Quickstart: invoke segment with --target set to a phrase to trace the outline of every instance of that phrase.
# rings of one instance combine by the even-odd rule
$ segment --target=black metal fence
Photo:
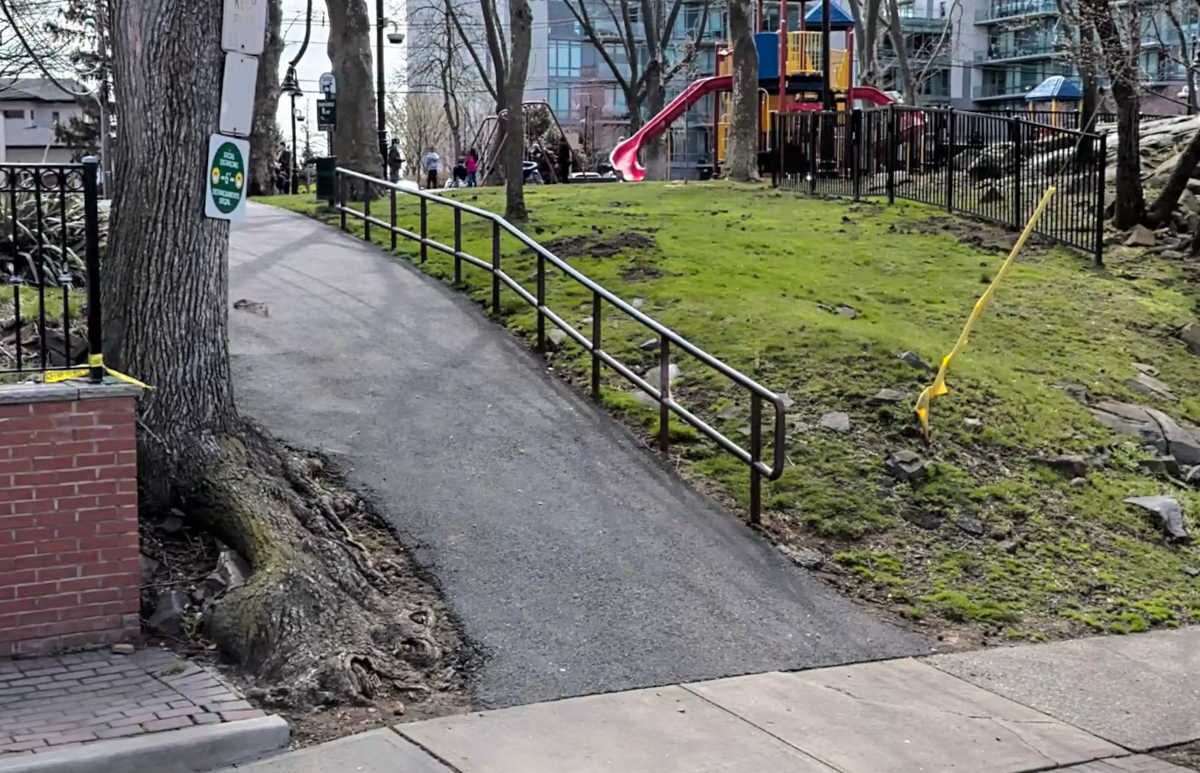
[[[884,110],[788,113],[772,115],[775,159],[772,180],[781,188],[803,192],[860,198],[868,197],[905,198],[1022,229],[1049,185],[1058,189],[1034,231],[1053,240],[1091,253],[1099,265],[1102,259],[1106,137],[1024,120],[951,109],[915,108],[893,105]]]
[[[786,452],[785,407],[781,397],[698,347],[601,286],[498,215],[433,193],[393,184],[347,169],[337,168],[334,208],[340,213],[340,228],[347,230],[347,217],[362,221],[364,240],[371,240],[372,227],[382,228],[389,234],[393,251],[400,237],[419,243],[419,262],[424,263],[430,248],[454,258],[454,283],[461,284],[464,265],[487,271],[491,278],[490,306],[494,314],[501,314],[501,291],[505,286],[537,311],[535,342],[538,351],[546,352],[547,320],[591,355],[591,391],[594,398],[600,399],[602,367],[608,367],[659,404],[659,448],[664,455],[669,451],[669,418],[672,413],[750,467],[750,522],[761,522],[761,480],[777,480],[783,473]],[[749,447],[745,449],[676,401],[670,387],[673,352],[684,353],[749,392],[751,410]],[[641,325],[658,338],[657,383],[652,383],[603,348],[603,323],[606,309],[616,310]],[[547,304],[546,279],[549,271],[557,272],[591,292],[590,332],[578,330]],[[527,289],[502,268],[501,234],[508,234],[536,255],[535,289]],[[490,223],[490,255],[481,258],[462,250],[463,215]],[[452,240],[451,245],[429,236],[429,205],[453,209],[453,230],[441,238]],[[420,199],[414,230],[398,225],[397,196],[411,196]],[[770,465],[763,461],[763,426],[769,427],[773,447]],[[774,416],[768,424],[764,421],[764,403],[774,408]],[[363,202],[361,211],[347,202]],[[372,213],[372,204],[385,210]]]
[[[21,374],[70,370],[87,363],[90,379],[98,382],[103,376],[103,367],[92,364],[88,354],[101,352],[100,289],[100,241],[97,161],[89,158],[85,163],[48,165],[22,164],[0,164],[0,280],[7,288],[0,287],[0,374]]]

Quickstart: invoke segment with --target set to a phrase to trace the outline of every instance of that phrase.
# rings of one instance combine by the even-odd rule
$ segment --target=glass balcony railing
[[[1038,84],[985,83],[984,85],[972,87],[972,99],[981,99],[1022,96]]]
[[[974,52],[974,62],[1001,62],[1018,59],[1051,56],[1061,51],[1063,47],[1054,42],[1048,41],[1040,41],[1021,45],[994,47],[990,47],[985,51]]]
[[[1057,14],[1058,10],[1056,0],[997,0],[976,12],[976,23],[992,22],[1004,19],[1034,15]]]

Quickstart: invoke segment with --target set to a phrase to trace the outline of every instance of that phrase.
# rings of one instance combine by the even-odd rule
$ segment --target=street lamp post
[[[298,180],[296,160],[297,140],[296,134],[297,112],[295,101],[298,96],[302,96],[303,92],[300,87],[294,66],[289,66],[280,88],[282,93],[289,95],[291,106],[291,132],[292,136],[291,155],[289,174],[289,182],[290,192],[295,196],[298,192]]]

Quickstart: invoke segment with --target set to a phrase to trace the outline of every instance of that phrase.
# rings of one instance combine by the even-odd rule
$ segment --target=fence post
[[[780,184],[780,175],[782,156],[782,150],[780,140],[780,130],[782,122],[781,113],[777,112],[772,112],[769,117],[770,123],[770,133],[774,147],[774,161],[772,169],[772,187],[778,188]]]
[[[93,358],[103,355],[103,349],[100,280],[100,247],[98,201],[98,159],[89,155],[84,159],[85,241],[85,263],[87,274],[88,338],[89,362],[89,380],[93,383],[101,383],[105,373],[105,367]],[[19,320],[20,314],[19,306],[14,312]],[[20,340],[15,347],[20,351]]]
[[[854,108],[851,113],[850,132],[850,150],[851,156],[850,161],[852,180],[852,196],[854,201],[859,201],[861,196],[861,186],[860,182],[862,161],[861,157],[862,135],[862,109]]]
[[[807,172],[808,182],[808,195],[814,195],[816,191],[816,182],[820,112],[816,111],[810,113],[809,150],[808,168]]]
[[[536,301],[537,305],[536,332],[536,343],[537,351],[546,352],[545,341],[545,317],[543,312],[545,305],[545,259],[540,250],[537,255]]]
[[[670,340],[664,335],[660,335],[660,344],[659,372],[660,410],[659,444],[661,453],[665,456],[669,455],[669,409],[666,402],[670,399],[670,386],[669,382],[670,364]]]
[[[957,133],[956,129],[957,119],[957,114],[954,108],[950,107],[948,111],[948,144],[947,154],[946,201],[947,212],[954,212],[953,200],[954,194],[954,162],[957,145]]]
[[[347,186],[345,181],[340,173],[335,172],[336,185],[339,204],[340,218],[340,227],[343,232],[346,231],[346,214],[345,210],[347,201],[346,198],[346,188]]]
[[[493,314],[498,318],[500,314],[500,281],[499,277],[500,267],[500,226],[498,221],[493,220],[492,249],[492,288],[491,297]]]
[[[761,521],[761,474],[757,466],[761,458],[762,432],[762,397],[755,391],[751,396],[750,479],[750,524],[758,525]]]
[[[886,193],[889,206],[895,203],[895,166],[897,133],[896,128],[896,112],[894,103],[889,103],[887,110],[887,121],[885,151],[887,157],[886,170]]]
[[[420,197],[420,235],[421,239],[420,250],[420,262],[422,265],[426,262],[427,254],[427,247],[426,243],[427,231],[427,201],[424,197]]]
[[[601,361],[600,357],[601,345],[601,329],[602,315],[601,306],[602,300],[599,291],[594,291],[592,302],[592,360],[591,387],[593,399],[600,400],[600,375]]]
[[[1096,189],[1094,261],[1097,267],[1103,267],[1104,224],[1106,204],[1105,199],[1105,193],[1107,153],[1106,151],[1107,135],[1102,134],[1092,141],[1098,143],[1099,147],[1098,151]]]
[[[363,237],[364,241],[370,241],[370,201],[371,197],[369,193],[364,193],[363,202],[363,226],[364,230]],[[364,184],[364,191],[366,191],[366,187]]]
[[[1013,153],[1014,165],[1013,203],[1012,224],[1014,228],[1020,229],[1023,225],[1022,185],[1023,145],[1023,135],[1021,118],[1011,118],[1010,133],[1014,136],[1013,143],[1014,149]]]
[[[397,248],[397,239],[396,226],[397,222],[396,215],[396,191],[393,187],[390,191],[390,221],[391,249],[394,253]]]
[[[460,286],[462,281],[461,272],[461,210],[455,207],[454,212],[454,284],[456,287]]]

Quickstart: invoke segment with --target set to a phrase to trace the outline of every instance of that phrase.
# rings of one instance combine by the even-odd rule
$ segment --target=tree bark
[[[900,18],[897,0],[888,0],[889,33],[900,71],[904,94],[904,102],[911,106],[917,106],[919,102],[918,86],[908,59]]]
[[[281,33],[283,13],[281,0],[268,0],[267,32],[263,54],[259,60],[254,106],[251,142],[250,177],[250,191],[252,195],[266,195],[274,189],[273,164],[275,160],[274,134],[273,129],[276,121],[280,96],[279,83],[279,69],[284,43]]]
[[[1098,35],[1111,85],[1112,95],[1117,104],[1118,124],[1116,195],[1114,206],[1114,226],[1121,229],[1130,228],[1139,223],[1144,216],[1145,204],[1141,180],[1139,71],[1136,52],[1127,49],[1110,11],[1107,0],[1079,0],[1082,24],[1094,27]],[[1129,7],[1136,14],[1137,3]]]
[[[729,130],[726,145],[725,176],[737,181],[755,181],[760,180],[757,161],[759,105],[758,82],[758,60],[752,32],[751,7],[749,0],[728,0],[729,26],[733,49],[732,103]]]
[[[428,640],[429,615],[411,616],[399,582],[385,578],[388,567],[374,566],[343,521],[335,503],[313,481],[295,470],[295,460],[238,417],[232,389],[228,347],[228,222],[204,217],[209,137],[217,130],[224,56],[220,48],[222,4],[213,0],[118,0],[114,20],[116,84],[123,110],[109,248],[101,278],[106,363],[154,386],[141,399],[138,439],[141,512],[154,514],[174,505],[247,558],[254,572],[247,583],[220,598],[213,609],[210,633],[222,651],[269,680],[289,686],[287,703],[305,706],[322,690],[338,700],[369,701],[381,679],[402,681],[421,669],[442,671],[440,650]]]
[[[327,0],[329,27],[328,53],[338,85],[338,130],[334,133],[333,153],[338,159],[338,165],[377,177],[382,173],[383,161],[380,151],[373,84],[375,80],[371,42],[372,29],[365,0]]]
[[[1181,196],[1200,161],[1200,130],[1197,130],[1192,136],[1179,158],[1166,185],[1151,205],[1146,217],[1146,224],[1154,228],[1168,223]]]
[[[506,177],[506,195],[505,218],[511,222],[524,222],[528,217],[524,196],[524,177],[523,166],[525,158],[523,100],[531,49],[532,26],[532,12],[528,0],[509,0],[511,45],[509,65],[504,92],[509,105],[507,125],[508,138],[504,150]]]

